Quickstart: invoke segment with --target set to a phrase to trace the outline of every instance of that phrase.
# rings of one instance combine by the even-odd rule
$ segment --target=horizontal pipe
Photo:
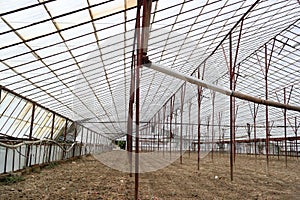
[[[300,112],[300,106],[296,106],[287,104],[283,104],[278,102],[263,99],[256,97],[232,90],[226,89],[216,85],[208,83],[207,82],[188,75],[186,75],[180,72],[175,71],[167,67],[164,67],[158,64],[154,63],[148,63],[143,65],[143,66],[163,73],[177,78],[202,87],[224,94],[228,96],[232,96],[237,98],[240,99],[245,100],[259,104],[261,104],[279,108],[283,108],[285,109],[292,110]]]
[[[72,143],[70,148],[69,149],[65,149],[62,145],[54,140],[46,139],[40,139],[42,140],[30,141],[23,141],[17,144],[8,144],[1,142],[0,141],[0,146],[7,147],[5,148],[15,149],[19,147],[24,145],[41,144],[44,142],[47,143],[51,143],[51,144],[53,143],[59,146],[63,151],[68,152],[72,149],[75,144],[77,144],[77,142]]]

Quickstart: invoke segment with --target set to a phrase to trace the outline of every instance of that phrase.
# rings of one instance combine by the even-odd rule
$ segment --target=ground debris
[[[184,164],[181,165],[178,160],[171,165],[158,171],[140,174],[140,199],[165,200],[172,199],[280,199],[295,199],[300,196],[298,182],[300,179],[300,167],[296,160],[291,158],[286,170],[284,160],[271,159],[268,172],[266,172],[266,161],[263,157],[258,156],[256,163],[255,156],[237,155],[234,171],[234,180],[230,182],[230,172],[227,166],[229,161],[229,156],[222,154],[216,154],[212,163],[209,155],[201,160],[201,166],[199,172],[197,169],[197,154],[192,153],[190,158],[183,156]],[[39,173],[33,173],[24,175],[24,181],[18,182],[8,185],[0,185],[0,199],[77,199],[98,199],[129,200],[134,198],[134,176],[108,168],[90,156],[71,162],[62,163],[50,169],[41,169]]]

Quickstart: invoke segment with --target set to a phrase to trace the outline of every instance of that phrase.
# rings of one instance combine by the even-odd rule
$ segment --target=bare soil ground
[[[171,165],[158,171],[140,174],[140,199],[144,200],[179,199],[275,199],[300,199],[300,162],[295,158],[289,158],[287,169],[285,166],[284,158],[271,157],[268,170],[266,166],[265,156],[258,156],[256,160],[254,156],[244,155],[237,155],[234,170],[234,181],[230,181],[229,155],[225,154],[214,154],[214,159],[209,155],[201,160],[200,171],[197,170],[197,153],[191,153],[190,158],[187,152],[183,157],[183,164],[180,164],[179,159]],[[21,175],[25,180],[15,183],[8,184],[0,183],[0,199],[113,199],[133,199],[134,193],[134,177],[130,177],[127,173],[120,172],[109,168],[93,158],[92,155],[79,159],[49,166],[40,170],[38,168],[33,172]]]

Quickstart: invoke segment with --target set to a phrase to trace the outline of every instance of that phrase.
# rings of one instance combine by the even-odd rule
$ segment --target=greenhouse
[[[101,0],[25,0],[19,1],[14,0],[0,2],[0,168],[0,199],[176,199],[300,199],[300,143],[300,4],[300,0]]]

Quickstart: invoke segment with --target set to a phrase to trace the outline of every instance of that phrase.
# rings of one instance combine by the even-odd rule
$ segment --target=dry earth
[[[244,155],[238,155],[234,167],[234,181],[230,181],[229,158],[227,154],[214,154],[213,161],[210,155],[201,160],[200,171],[197,170],[197,156],[194,152],[189,156],[187,152],[183,157],[183,164],[180,164],[179,159],[169,166],[158,171],[140,174],[140,199],[144,200],[179,199],[275,199],[300,199],[300,165],[296,158],[289,158],[287,167],[286,169],[283,156],[278,161],[276,157],[271,158],[268,170],[266,166],[265,156],[258,156],[256,160],[254,156]],[[120,172],[107,167],[90,156],[79,159],[49,166],[40,170],[38,168],[33,172],[22,175],[25,180],[16,183],[8,184],[1,183],[0,188],[0,199],[115,199],[133,199],[134,193],[134,177],[130,177],[127,173]]]

